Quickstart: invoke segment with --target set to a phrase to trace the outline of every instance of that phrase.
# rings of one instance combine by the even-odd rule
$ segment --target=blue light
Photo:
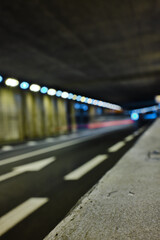
[[[95,99],[92,99],[91,105],[92,104],[94,104]]]
[[[3,78],[0,74],[0,84],[3,80]]]
[[[88,99],[90,98],[86,97],[85,99],[85,103],[88,103]]]
[[[71,92],[70,94],[69,92],[68,99],[72,99],[73,98],[73,94]]]
[[[23,89],[28,89],[29,87],[29,83],[27,82],[23,82],[20,84],[20,88]]]
[[[139,119],[139,114],[135,112],[132,112],[131,117],[131,119],[135,121]]]
[[[144,119],[149,120],[156,119],[157,118],[157,114],[155,113],[150,113],[152,114],[148,114],[144,115]]]
[[[81,105],[79,103],[75,103],[74,106],[76,110],[77,108],[77,110],[81,108]]]
[[[96,111],[98,115],[101,115],[102,113],[102,108],[98,107],[97,107]]]
[[[56,96],[59,97],[62,95],[62,91],[60,90],[59,89],[56,93]]]
[[[81,97],[83,96],[79,95],[78,95],[76,99],[77,101],[81,101]]]
[[[88,106],[84,104],[83,103],[82,108],[85,112],[86,111],[88,110]]]
[[[46,94],[48,92],[48,88],[44,86],[43,86],[40,91],[42,94]]]

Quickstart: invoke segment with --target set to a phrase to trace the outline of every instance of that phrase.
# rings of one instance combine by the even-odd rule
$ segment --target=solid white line
[[[70,145],[75,145],[82,142],[87,141],[94,138],[98,135],[100,135],[101,134],[97,134],[97,135],[86,137],[79,139],[77,139],[65,142],[66,143],[61,143],[53,146],[47,147],[37,150],[27,153],[22,154],[14,157],[7,158],[3,160],[0,161],[0,166],[8,164],[19,161],[32,157],[46,153],[57,150],[67,147],[72,146]]]
[[[49,199],[47,198],[31,198],[26,201],[9,212],[0,218],[0,236],[1,236],[16,225],[24,219],[35,211],[47,202],[48,202]]]
[[[135,136],[133,134],[128,136],[124,139],[124,140],[128,142],[134,139]]]
[[[92,159],[88,162],[83,165],[70,173],[65,176],[64,177],[65,180],[77,180],[81,178],[83,176],[88,172],[94,168],[105,160],[106,160],[108,156],[105,154],[103,155],[99,155]]]
[[[108,149],[108,152],[116,152],[117,151],[124,146],[125,146],[125,142],[123,141],[121,141],[112,146]]]

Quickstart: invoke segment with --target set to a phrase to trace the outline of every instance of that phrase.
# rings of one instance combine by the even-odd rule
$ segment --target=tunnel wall
[[[0,142],[11,141],[18,140],[22,140],[24,135],[23,130],[22,108],[22,106],[21,96],[18,92],[10,90],[11,89],[0,89]]]
[[[8,88],[1,88],[0,91],[0,144],[11,142],[23,141],[31,139],[38,139],[51,136],[55,136],[61,134],[65,134],[71,131],[75,131],[76,129],[75,113],[73,103],[72,101],[69,101],[55,97],[51,97],[47,95],[43,95],[38,93],[34,93],[26,91],[22,91],[18,89]],[[67,103],[70,107],[68,112]],[[68,124],[67,118],[71,121]]]
[[[80,124],[77,120],[77,111],[75,108],[75,101],[67,100],[53,96],[51,97],[47,95],[25,91],[15,88],[2,87],[0,90],[0,144],[3,144],[11,142],[17,142],[35,139],[39,139],[52,136],[56,136],[60,134],[66,134],[70,132],[75,132],[76,130],[81,128],[80,125],[82,125],[82,128],[87,126],[86,122],[92,121],[94,119],[96,107],[90,105],[86,112],[82,112],[78,110],[82,120]]]

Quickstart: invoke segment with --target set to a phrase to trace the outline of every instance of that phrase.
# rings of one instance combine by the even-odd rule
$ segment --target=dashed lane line
[[[95,167],[108,158],[108,155],[104,154],[105,155],[99,155],[94,158],[88,162],[81,166],[65,176],[64,175],[64,180],[77,180],[79,179]],[[126,136],[124,140],[119,142],[115,144],[109,148],[108,147],[108,152],[110,153],[118,151],[120,149],[126,145],[126,143],[132,140],[133,140],[136,135],[135,134],[131,134],[131,135]],[[137,131],[136,130],[137,134],[140,134],[143,130],[144,132],[144,127],[143,127]]]
[[[93,139],[100,135],[101,134],[97,134],[93,136],[87,136],[80,139],[76,139],[68,141],[64,143],[57,144],[53,146],[47,147],[45,147],[41,149],[30,152],[25,153],[17,156],[6,158],[0,161],[0,166],[8,164],[19,161],[32,157],[46,153],[57,150],[74,145],[78,144],[79,143],[87,141],[91,139]],[[146,127],[142,127],[142,128],[137,131],[139,132],[135,132],[134,135],[137,135],[141,133],[145,128]]]
[[[0,217],[0,237],[20,222],[39,208],[49,201],[49,199],[47,198],[31,198],[29,199],[6,214],[4,216]]]
[[[145,130],[146,126],[144,126],[142,127],[133,133],[135,135],[133,136],[138,136],[140,134]]]
[[[134,139],[135,136],[132,134],[128,136],[124,139],[126,142],[128,142]]]
[[[110,153],[118,151],[120,148],[124,147],[126,143],[124,142],[126,141],[121,141],[115,144],[109,148],[108,147],[108,152],[112,152]]]
[[[105,154],[101,155],[99,155],[95,157],[88,162],[84,164],[78,168],[71,172],[65,176],[64,175],[64,180],[77,180],[79,179],[94,168],[101,163],[107,159],[109,157]]]
[[[112,152],[110,153],[118,151],[120,149],[125,146],[126,143],[132,140],[137,136],[142,133],[145,129],[145,127],[143,127],[141,128],[133,133],[134,134],[128,135],[128,136],[124,138],[124,140],[119,142],[112,146],[108,149],[108,152]]]
[[[79,139],[71,140],[64,143],[57,144],[53,146],[46,147],[38,150],[33,151],[18,155],[18,156],[11,157],[1,160],[0,161],[0,166],[8,164],[15,162],[24,160],[28,158],[32,157],[46,153],[47,153],[64,148],[75,145],[79,143],[87,141],[95,138],[101,134],[96,134],[98,135],[84,137]]]

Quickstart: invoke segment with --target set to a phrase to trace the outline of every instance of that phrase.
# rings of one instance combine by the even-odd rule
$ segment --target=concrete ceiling
[[[131,103],[145,101],[152,101],[155,95],[160,93],[160,0],[81,0],[77,1],[73,0],[17,0],[13,1],[5,0],[1,0],[0,5],[0,70],[2,74],[43,84],[85,95],[126,106]]]

